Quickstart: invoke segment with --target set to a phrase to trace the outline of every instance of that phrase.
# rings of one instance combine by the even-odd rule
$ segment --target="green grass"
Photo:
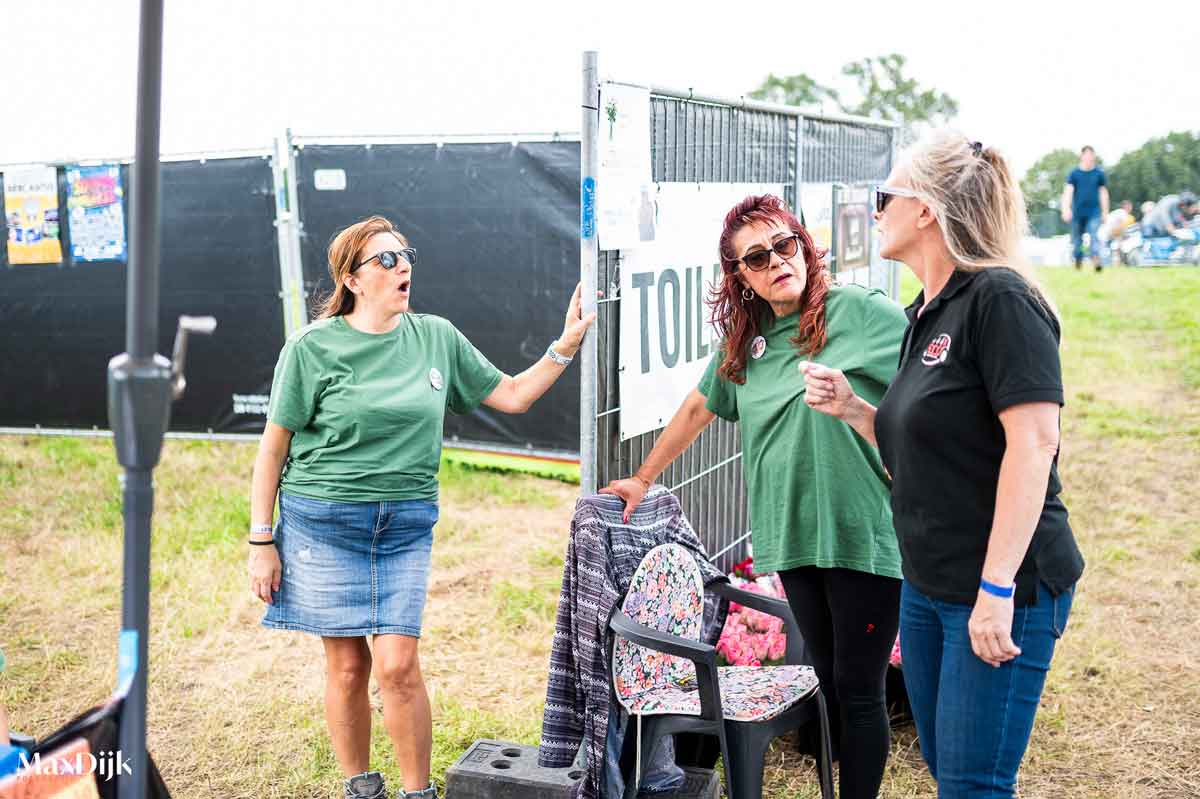
[[[520,475],[488,469],[484,470],[453,460],[443,460],[438,477],[443,491],[456,497],[459,501],[475,503],[500,502],[506,504],[529,505],[544,507],[554,507],[557,500],[555,494],[548,491],[536,480],[519,479]]]
[[[552,620],[557,606],[557,580],[543,580],[533,585],[519,585],[502,579],[492,590],[497,607],[497,616],[509,630],[516,631],[524,629],[544,628],[547,622]]]
[[[464,467],[504,474],[515,473],[524,473],[577,485],[579,484],[579,464],[566,462],[536,459],[527,457],[480,451],[447,448],[443,450],[443,463],[453,463]]]

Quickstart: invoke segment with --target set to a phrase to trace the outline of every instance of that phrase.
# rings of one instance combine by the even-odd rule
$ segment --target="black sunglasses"
[[[897,187],[877,186],[875,190],[875,206],[876,212],[882,214],[893,197],[916,197],[917,195],[912,190]]]
[[[377,258],[381,266],[385,269],[392,269],[397,266],[401,258],[408,262],[409,266],[414,268],[417,264],[417,252],[415,248],[408,247],[398,251],[384,251],[374,255],[353,267],[350,271],[352,273],[362,266]]]
[[[771,249],[762,249],[749,252],[733,263],[744,262],[751,271],[763,271],[770,265],[772,251],[782,258],[787,259],[795,256],[799,249],[799,236],[794,234],[778,240],[772,244]]]

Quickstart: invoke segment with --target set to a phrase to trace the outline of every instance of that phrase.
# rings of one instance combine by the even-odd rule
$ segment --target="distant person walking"
[[[1082,240],[1085,231],[1089,236],[1089,257],[1098,273],[1102,268],[1099,252],[1099,227],[1109,212],[1109,195],[1106,176],[1103,170],[1097,166],[1094,148],[1089,145],[1082,147],[1079,164],[1067,177],[1061,201],[1062,220],[1071,225],[1072,254],[1076,270],[1081,268],[1083,258]]]

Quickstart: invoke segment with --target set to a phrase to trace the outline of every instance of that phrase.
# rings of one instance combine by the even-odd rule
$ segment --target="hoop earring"
[[[749,287],[745,287],[741,293],[742,299],[744,303],[748,303],[752,301],[755,297],[755,293]]]

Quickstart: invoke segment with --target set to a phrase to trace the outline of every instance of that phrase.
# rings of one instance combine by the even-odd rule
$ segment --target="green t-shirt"
[[[900,579],[900,557],[892,522],[888,480],[877,450],[840,420],[809,408],[804,400],[805,384],[797,364],[804,359],[789,340],[796,334],[798,313],[772,321],[763,333],[767,346],[760,359],[748,358],[744,385],[734,384],[716,374],[723,355],[716,351],[698,388],[707,397],[706,408],[722,418],[739,423],[742,440],[742,463],[748,490],[755,569],[763,573],[804,566],[842,567]],[[858,395],[877,406],[897,368],[900,345],[907,320],[901,308],[880,291],[847,286],[831,288],[826,301],[827,345],[811,361],[842,370]]]
[[[267,419],[294,432],[281,483],[282,490],[306,497],[344,502],[437,499],[437,484],[445,411],[463,414],[475,409],[499,384],[503,376],[449,321],[432,315],[405,313],[394,331],[375,335],[354,329],[340,316],[319,320],[292,334],[285,343],[275,369]]]

